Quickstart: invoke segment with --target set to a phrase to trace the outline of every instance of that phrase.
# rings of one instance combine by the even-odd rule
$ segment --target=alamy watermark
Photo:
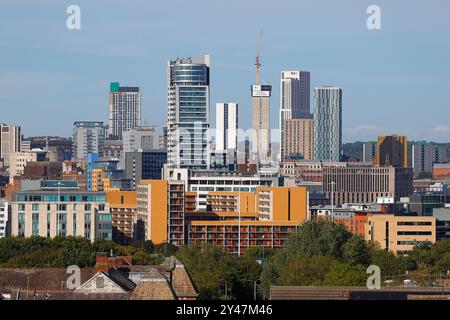
[[[367,28],[370,30],[380,30],[381,28],[381,8],[377,5],[370,5],[367,9],[366,13],[370,15],[367,19]]]
[[[80,30],[81,28],[81,10],[79,6],[77,5],[71,5],[67,7],[66,12],[69,15],[66,20],[66,25],[67,29],[72,30]]]

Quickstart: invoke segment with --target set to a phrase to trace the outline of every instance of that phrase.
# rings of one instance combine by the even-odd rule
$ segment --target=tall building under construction
[[[252,103],[252,118],[253,140],[252,139],[253,147],[253,152],[257,153],[259,162],[267,162],[271,160],[270,143],[270,98],[272,89],[271,85],[261,85],[260,70],[261,66],[259,53],[262,39],[262,32],[260,38],[260,42],[256,58],[256,84],[251,87]]]

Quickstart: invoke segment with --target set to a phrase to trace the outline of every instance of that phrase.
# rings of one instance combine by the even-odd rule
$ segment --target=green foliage
[[[342,258],[346,261],[353,265],[361,264],[362,265],[369,265],[370,261],[370,253],[368,243],[361,238],[360,236],[352,235],[342,247]]]
[[[132,246],[122,246],[114,242],[101,239],[96,240],[93,244],[90,240],[80,237],[62,237],[58,236],[53,238],[35,237],[26,238],[18,237],[8,237],[0,239],[0,267],[22,268],[29,267],[66,267],[70,265],[77,265],[82,268],[94,266],[97,252],[105,252],[109,254],[112,251],[114,255],[123,255],[132,256],[133,263],[143,265],[152,264],[152,265],[161,263],[162,259],[160,255],[152,255],[140,248]]]
[[[340,224],[336,224],[325,220],[320,220],[318,221],[312,220],[303,224],[301,231],[298,235],[292,237],[286,244],[284,251],[288,256],[321,256],[342,257],[343,249],[344,244],[352,237],[352,234],[346,230],[344,225]]]
[[[375,247],[368,245],[361,237],[354,235],[347,231],[344,225],[324,220],[311,220],[304,224],[299,234],[289,239],[284,248],[273,255],[263,267],[260,277],[263,295],[267,297],[271,285],[328,286],[341,286],[364,285],[367,278],[366,270],[369,265],[373,263],[375,257],[389,267],[395,272],[399,265],[389,261],[392,256],[388,255],[385,262],[380,258],[382,253],[386,256],[385,252]]]
[[[154,246],[153,251],[155,253],[161,254],[167,256],[171,256],[175,255],[178,250],[178,247],[170,243],[162,243]]]
[[[200,293],[199,299],[212,299],[216,300],[233,299],[253,299],[253,286],[255,281],[258,281],[261,271],[261,267],[252,256],[251,252],[240,257],[231,255],[225,251],[220,247],[208,245],[202,246],[181,246],[176,255],[176,256],[186,267],[192,279]]]
[[[224,252],[221,248],[207,245],[201,247],[195,246],[182,246],[176,255],[185,265],[191,276],[193,281],[199,290],[200,293],[199,299],[218,299],[232,290],[233,268],[233,256]],[[225,287],[227,287],[227,292],[225,292]]]
[[[360,265],[353,265],[344,262],[334,261],[328,271],[325,275],[324,279],[321,284],[325,286],[363,286],[366,284],[367,278],[366,268]]]

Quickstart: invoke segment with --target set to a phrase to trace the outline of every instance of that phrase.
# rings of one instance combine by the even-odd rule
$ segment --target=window
[[[104,287],[104,278],[102,277],[98,277],[96,280],[96,285],[97,289],[105,288]]]
[[[397,235],[432,235],[432,232],[430,231],[399,231],[398,230]]]
[[[397,225],[402,226],[431,226],[432,224],[432,222],[428,221],[427,223],[426,221],[410,222],[406,221],[406,222],[399,221],[397,224]]]

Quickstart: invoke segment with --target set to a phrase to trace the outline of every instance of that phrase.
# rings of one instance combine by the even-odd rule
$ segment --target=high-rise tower
[[[208,140],[209,118],[210,94],[209,84],[210,66],[210,55],[205,55],[201,57],[190,58],[179,58],[168,62],[168,104],[167,127],[167,138],[168,164],[169,168],[209,169],[209,149]]]
[[[118,82],[110,82],[109,105],[109,133],[121,139],[123,132],[133,129],[136,127],[141,125],[141,95],[138,87],[121,87]]]
[[[314,134],[315,152],[314,152],[316,160],[337,162],[340,161],[342,138],[342,88],[331,86],[315,87],[313,97],[315,125]]]
[[[279,125],[280,132],[279,133],[279,139],[280,145],[279,149],[280,159],[284,162],[285,148],[285,121],[291,119],[313,119],[313,116],[310,112],[310,72],[304,71],[281,71],[280,92],[280,102]]]

